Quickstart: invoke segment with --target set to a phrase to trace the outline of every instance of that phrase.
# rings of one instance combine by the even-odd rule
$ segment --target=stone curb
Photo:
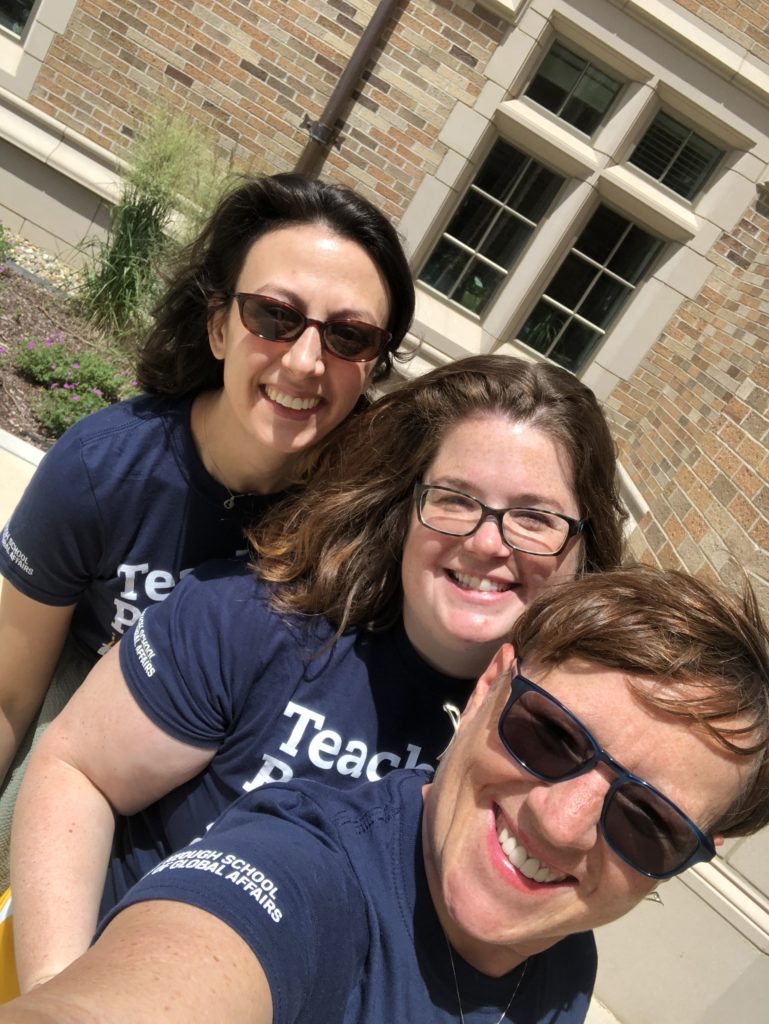
[[[39,464],[45,453],[31,444],[0,428],[0,448],[35,466]]]

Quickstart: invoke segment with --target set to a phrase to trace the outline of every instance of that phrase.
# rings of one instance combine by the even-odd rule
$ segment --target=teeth
[[[497,592],[502,592],[509,589],[509,584],[499,583],[492,580],[486,577],[479,577],[457,572],[452,573],[455,580],[463,587],[482,591]]]
[[[312,397],[300,398],[286,394],[274,386],[270,385],[265,385],[265,392],[271,400],[285,407],[295,410],[309,410],[315,408],[320,402],[320,397]]]
[[[498,819],[497,826],[497,834],[500,845],[506,857],[525,877],[540,883],[548,883],[564,881],[567,876],[562,873],[558,872],[531,856],[522,843],[509,833],[506,827],[501,825]]]

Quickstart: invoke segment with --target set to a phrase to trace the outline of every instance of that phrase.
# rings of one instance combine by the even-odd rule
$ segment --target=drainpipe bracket
[[[305,113],[300,127],[307,130],[311,140],[324,146],[329,146],[333,143],[338,150],[340,144],[339,141],[334,139],[334,133],[333,129],[319,121],[314,121]]]

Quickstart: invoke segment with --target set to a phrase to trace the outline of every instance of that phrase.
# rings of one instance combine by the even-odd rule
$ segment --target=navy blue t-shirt
[[[43,459],[0,537],[0,572],[23,594],[46,605],[77,604],[70,631],[88,650],[101,654],[137,620],[142,609],[165,599],[184,573],[208,560],[233,556],[244,550],[243,527],[276,500],[276,496],[238,498],[230,511],[223,506],[230,493],[209,475],[198,456],[190,430],[191,399],[175,400],[144,396],[115,404],[82,420],[63,435]]]
[[[421,771],[396,771],[381,781],[340,792],[307,780],[254,792],[231,806],[203,839],[169,858],[138,883],[116,909],[147,900],[173,900],[197,906],[225,922],[247,943],[263,967],[271,989],[274,1024],[393,1024],[394,1020],[429,1024],[459,1020],[456,990],[444,936],[429,895],[421,849],[422,787],[427,779]],[[528,959],[524,974],[520,967],[499,978],[489,978],[453,954],[465,1021],[486,1024],[499,1018],[520,980],[508,1017],[518,1024],[579,1024],[585,1018],[595,977],[596,953],[592,933],[579,933]]]
[[[217,752],[205,770],[143,811],[119,821],[102,909],[108,910],[134,882],[166,856],[202,834],[232,800],[267,783],[287,781],[293,777],[314,777],[339,788],[378,778],[395,767],[431,769],[452,736],[451,721],[443,709],[445,701],[463,707],[475,681],[449,677],[426,664],[410,644],[401,625],[380,633],[351,630],[334,641],[334,627],[322,617],[278,615],[269,604],[270,589],[248,570],[222,563],[206,566],[185,577],[166,602],[148,609],[120,645],[120,665],[129,690],[143,711],[164,732],[182,742]]]

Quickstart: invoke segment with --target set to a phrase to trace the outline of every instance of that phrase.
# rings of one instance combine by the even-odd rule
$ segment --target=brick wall
[[[765,194],[748,210],[733,231],[721,237],[708,256],[715,268],[698,298],[683,305],[631,379],[614,390],[607,404],[625,466],[650,507],[631,539],[630,554],[642,560],[680,568],[739,587],[744,570],[756,589],[763,609],[769,615],[769,198]],[[748,50],[759,60],[769,60],[769,2],[749,3],[682,0],[680,5]]]
[[[651,507],[631,543],[635,556],[734,581],[742,564],[758,585],[763,605],[769,610],[769,307],[767,303],[769,232],[766,202],[758,202],[712,251],[713,272],[701,295],[680,310],[630,381],[616,389],[608,404],[627,469]],[[237,165],[267,172],[292,168],[307,139],[302,117],[318,118],[375,7],[373,0],[102,0],[80,0],[66,32],[54,42],[31,99],[36,106],[122,156],[130,138],[156,100],[168,102],[215,131],[223,149],[233,153]],[[472,106],[481,89],[483,68],[506,33],[506,26],[473,0],[402,0],[346,116],[338,148],[330,153],[323,174],[359,188],[397,221],[425,175],[434,172],[445,152],[437,137],[456,101]],[[720,31],[759,61],[769,61],[769,0],[681,1],[680,6]]]
[[[730,0],[726,3],[718,0],[676,0],[682,7],[746,49],[759,60],[769,62],[769,3],[764,0]]]
[[[715,269],[696,301],[685,303],[631,379],[613,392],[608,404],[625,465],[651,507],[632,539],[632,553],[643,560],[684,568],[710,578],[738,584],[743,566],[757,589],[762,606],[769,612],[769,197],[764,197],[744,216],[734,231],[721,237],[711,254]]]
[[[183,0],[80,0],[65,34],[54,41],[30,100],[34,105],[117,154],[124,155],[130,138],[154,102],[165,101],[215,131],[223,149],[233,153],[237,166],[268,172],[292,168],[308,137],[301,125],[305,113],[317,120],[376,5],[369,0],[216,0],[207,4]],[[425,174],[435,169],[444,153],[436,138],[457,99],[472,105],[482,85],[480,72],[502,37],[503,23],[470,0],[403,0],[344,121],[340,150],[334,150],[323,173],[359,187],[397,220]]]

